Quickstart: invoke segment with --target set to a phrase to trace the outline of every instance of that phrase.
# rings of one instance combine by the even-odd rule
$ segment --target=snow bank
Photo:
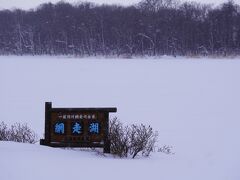
[[[1,110],[0,119],[9,124],[16,122],[27,122],[41,137],[44,129],[44,101],[52,101],[54,107],[97,107],[114,106],[118,107],[117,116],[125,123],[140,123],[149,124],[159,131],[159,146],[166,144],[172,145],[176,154],[169,156],[156,152],[150,159],[122,160],[109,157],[105,158],[90,152],[56,149],[34,145],[27,145],[5,142],[0,142],[0,165],[1,171],[0,180],[31,179],[65,179],[80,178],[94,179],[98,178],[103,179],[108,175],[113,179],[161,179],[170,180],[174,179],[195,180],[240,180],[240,174],[238,170],[240,166],[240,143],[238,139],[239,135],[240,103],[240,85],[239,81],[240,73],[240,61],[236,60],[186,59],[173,59],[165,58],[150,60],[99,59],[87,58],[83,59],[58,57],[28,57],[1,56],[0,61],[0,106]]]

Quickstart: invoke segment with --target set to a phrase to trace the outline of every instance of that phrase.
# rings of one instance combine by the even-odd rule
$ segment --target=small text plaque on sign
[[[110,153],[110,143],[108,139],[109,127],[109,113],[113,112],[117,112],[117,108],[52,108],[52,102],[45,102],[45,139],[40,139],[40,144],[53,147],[103,147],[105,153]]]

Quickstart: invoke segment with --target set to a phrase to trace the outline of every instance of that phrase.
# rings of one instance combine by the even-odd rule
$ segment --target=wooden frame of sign
[[[113,112],[117,112],[117,108],[52,108],[52,102],[45,102],[45,139],[40,139],[40,145],[43,145],[53,147],[103,147],[105,153],[110,153],[109,131],[109,113]]]

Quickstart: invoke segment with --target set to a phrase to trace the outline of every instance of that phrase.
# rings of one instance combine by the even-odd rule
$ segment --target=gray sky
[[[0,0],[0,8],[2,9],[6,9],[19,8],[26,9],[33,8],[37,6],[42,3],[48,2],[50,1],[54,3],[60,1],[58,0]],[[88,1],[100,4],[102,3],[111,4],[116,4],[127,5],[134,4],[140,2],[140,0],[88,0]],[[228,0],[183,0],[186,1],[193,1],[205,3],[210,3],[218,5],[219,4],[223,2],[225,2]],[[70,3],[78,2],[75,0],[65,0],[67,2],[72,2]],[[235,2],[240,2],[240,0],[235,0]],[[86,0],[81,0],[84,1]]]

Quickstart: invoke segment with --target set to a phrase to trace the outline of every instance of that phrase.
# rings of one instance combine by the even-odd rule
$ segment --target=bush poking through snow
[[[176,154],[172,152],[172,146],[165,145],[163,146],[159,148],[158,147],[158,152],[159,152],[167,154]]]
[[[4,122],[1,122],[0,125],[0,141],[7,141],[9,134],[9,132],[7,126]]]
[[[126,157],[128,156],[129,148],[129,135],[130,131],[128,127],[124,127],[122,123],[116,118],[112,118],[114,119],[110,120],[109,136],[110,144],[110,151],[111,153],[120,157]]]
[[[130,144],[130,153],[132,156],[132,158],[135,158],[137,154],[141,152],[143,156],[149,156],[150,154],[154,149],[155,142],[157,141],[158,133],[153,131],[152,127],[150,126],[146,126],[142,124],[140,125],[132,125],[130,129],[130,138],[129,136]]]
[[[30,143],[32,144],[37,142],[37,135],[33,130],[29,128],[27,124],[23,124],[17,123],[13,124],[12,126],[8,128],[6,124],[3,122],[1,122],[0,125],[0,141],[12,141],[26,143]]]
[[[150,126],[146,126],[142,124],[140,125],[136,125],[134,124],[130,126],[124,126],[116,117],[111,120],[110,121],[110,128],[109,137],[111,145],[110,144],[110,149],[111,153],[120,157],[128,157],[129,155],[133,158],[134,158],[140,153],[144,156],[149,156],[152,151],[153,153],[155,143],[156,143],[158,135],[158,133],[153,131],[153,130]]]

